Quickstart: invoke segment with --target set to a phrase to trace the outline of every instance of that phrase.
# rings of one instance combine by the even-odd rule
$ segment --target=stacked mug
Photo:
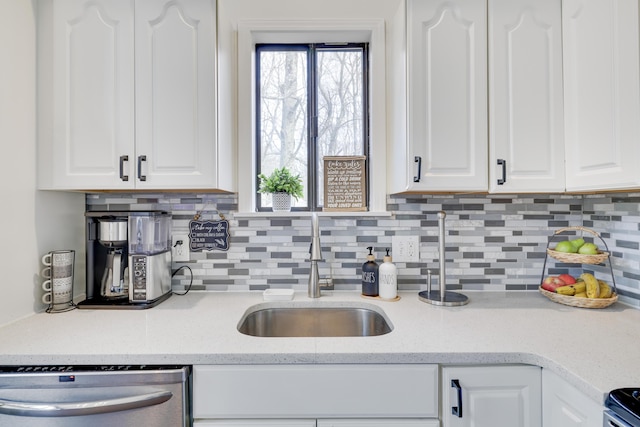
[[[42,297],[43,303],[48,304],[47,312],[56,312],[67,311],[74,308],[73,299],[73,284],[75,252],[72,250],[56,250],[45,254],[42,258],[42,262],[46,267],[42,270],[41,275],[46,280],[42,283],[42,287],[45,293]]]

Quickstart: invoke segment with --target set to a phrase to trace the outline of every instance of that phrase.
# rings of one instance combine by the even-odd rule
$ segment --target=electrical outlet
[[[190,260],[189,241],[189,237],[185,234],[176,234],[172,236],[172,260],[175,262],[185,262]]]
[[[322,290],[334,290],[334,287],[332,278],[320,278],[319,280],[319,284]]]
[[[419,236],[392,236],[392,252],[391,254],[394,262],[419,262]]]

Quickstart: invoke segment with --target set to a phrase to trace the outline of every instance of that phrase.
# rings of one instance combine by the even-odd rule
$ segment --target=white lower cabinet
[[[194,420],[194,427],[316,427],[316,420],[295,420],[297,419],[289,420],[285,419],[265,420],[256,420]]]
[[[407,364],[395,365],[376,364],[342,365],[207,365],[193,366],[193,415],[196,426],[229,426],[240,427],[277,426],[360,427],[368,426],[405,427],[438,427],[439,406],[438,365]]]
[[[406,420],[400,419],[355,419],[351,420],[317,420],[316,427],[375,427],[373,426],[382,427],[439,427],[439,421],[426,419],[420,420],[414,420],[410,419]]]
[[[602,427],[604,407],[600,403],[596,402],[585,395],[557,375],[545,368],[542,373],[543,395],[542,394],[543,412],[543,427],[554,427],[558,426],[569,427]]]
[[[210,420],[202,421],[198,420],[194,423],[195,427],[296,427],[439,427],[439,420],[433,420],[374,419],[359,419],[303,420],[295,420],[280,419],[276,420]]]
[[[448,366],[442,368],[442,422],[443,427],[541,427],[542,410],[541,401],[542,392],[541,367],[519,365],[517,366]]]
[[[337,365],[207,365],[193,366],[193,418],[196,427],[439,427],[549,427],[566,426],[595,427],[595,419],[602,420],[602,408],[593,402],[578,399],[579,392],[564,393],[570,386],[552,375],[545,375],[545,423],[543,424],[543,391],[542,368],[528,365],[501,365],[445,366],[418,364],[382,364],[362,365],[341,364]],[[588,412],[589,424],[575,422],[580,416],[566,415],[573,412],[581,414]],[[572,396],[566,403],[559,395]],[[575,408],[565,413],[560,413],[565,408]]]

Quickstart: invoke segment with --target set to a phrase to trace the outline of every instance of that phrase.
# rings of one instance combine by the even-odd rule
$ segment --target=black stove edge
[[[605,406],[625,421],[633,426],[640,426],[640,401],[638,398],[640,388],[625,388],[614,390],[608,394],[605,404]]]

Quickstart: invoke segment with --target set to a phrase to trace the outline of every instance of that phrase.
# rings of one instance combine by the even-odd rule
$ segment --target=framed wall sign
[[[220,220],[192,220],[189,224],[189,230],[190,250],[193,252],[217,249],[217,250],[226,251],[229,249],[229,222],[225,219]]]
[[[366,156],[324,156],[324,211],[367,211],[366,185],[366,169],[365,164]]]

